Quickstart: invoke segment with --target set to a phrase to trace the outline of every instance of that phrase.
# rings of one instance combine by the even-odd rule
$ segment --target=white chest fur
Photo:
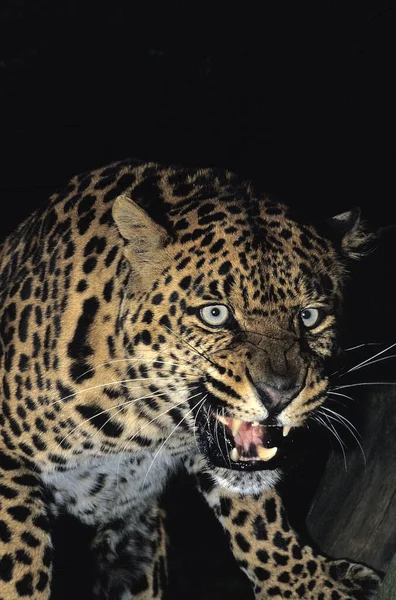
[[[64,472],[49,473],[42,475],[42,481],[50,493],[50,511],[55,517],[61,512],[67,512],[75,516],[83,522],[89,525],[97,525],[122,516],[128,512],[136,510],[151,499],[155,499],[163,491],[167,478],[181,465],[181,458],[165,453],[142,452],[134,455],[117,455],[86,460],[76,467]]]

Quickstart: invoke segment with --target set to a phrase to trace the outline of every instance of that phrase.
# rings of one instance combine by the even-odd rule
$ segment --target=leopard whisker
[[[223,421],[222,419],[223,434],[225,439],[226,439],[225,422],[224,424],[225,413],[225,409],[226,408],[222,407],[222,413]],[[228,461],[230,468],[232,468],[231,461],[230,453],[228,448],[227,446]]]
[[[343,353],[344,352],[347,352],[362,348],[363,347],[372,346],[376,346],[383,345],[383,343],[381,342],[366,342],[368,343],[363,343],[350,347],[346,348],[342,348]]]
[[[98,364],[87,370],[77,377],[76,382],[88,374],[102,367],[108,366],[117,363],[127,363],[137,361],[142,361],[153,364],[155,363],[164,364],[172,366],[183,366],[179,361],[179,363],[154,359],[148,359],[142,355],[141,357],[135,357],[119,359],[109,360],[102,363]],[[188,361],[184,361],[184,365],[185,364],[195,369],[196,365],[191,365]]]
[[[46,409],[56,404],[70,399],[86,392],[92,391],[103,388],[108,387],[115,385],[120,385],[129,391],[129,387],[124,384],[130,383],[154,381],[158,381],[163,382],[163,378],[157,377],[148,377],[146,378],[140,378],[120,380],[111,381],[93,386],[88,387],[68,395],[62,397],[48,404],[43,405]],[[194,375],[188,375],[192,377]]]
[[[156,459],[170,438],[181,424],[187,417],[188,415],[192,413],[199,404],[203,404],[206,401],[207,395],[204,398],[199,400],[184,416],[177,424],[157,450],[148,468],[142,484],[142,488],[143,488],[147,479],[149,473],[154,464]]]
[[[348,371],[344,372],[340,377],[341,377],[353,371],[370,366],[379,362],[394,358],[396,358],[396,353],[395,355],[391,355],[379,358],[375,360],[371,360],[365,364],[352,368]]]
[[[394,358],[396,355],[392,355],[390,356],[384,357],[381,359],[373,360],[375,359],[396,346],[396,343],[391,344],[391,345],[377,353],[373,356],[362,361],[339,376],[342,377],[349,373],[359,369],[363,367],[364,366],[368,366],[377,362],[379,362],[379,360],[385,360],[390,358]]]
[[[224,462],[226,462],[226,459],[223,452],[221,445],[220,445],[218,433],[219,419],[216,418],[215,421],[215,435],[218,447],[220,448],[220,451],[223,458]],[[218,414],[218,409],[216,412],[217,416]]]
[[[322,405],[319,409],[319,413],[321,411],[325,411],[331,413],[333,416],[345,421],[359,436],[360,434],[357,429],[353,424],[351,421],[341,414],[327,407]]]
[[[173,408],[182,405],[180,404],[184,404],[194,398],[201,394],[202,394],[202,392],[198,392],[198,393],[185,399],[180,402],[176,404],[172,404],[172,406],[167,410],[161,413],[140,428],[137,433],[132,436],[128,441],[129,442],[133,441],[137,435],[139,435],[141,432],[143,430],[148,426],[154,422],[159,418],[164,415],[170,412]],[[200,386],[196,386],[193,388],[185,388],[186,390],[191,391],[198,388]]]
[[[313,415],[312,419],[313,418],[333,435],[339,444],[341,448],[343,456],[345,470],[347,473],[347,463],[345,451],[344,449],[346,446],[342,439],[338,434],[334,427],[332,426],[331,422],[327,423],[319,416],[317,415]]]
[[[157,397],[165,395],[167,393],[158,391],[159,392],[147,394],[138,398],[125,401],[116,405],[103,410],[90,417],[86,419],[80,423],[75,427],[61,440],[60,445],[71,435],[77,430],[90,421],[104,414],[108,414],[112,411],[118,409],[116,413],[110,416],[109,419],[93,434],[95,435],[100,432],[110,420],[115,416],[121,412],[125,408],[137,402],[154,396]]]
[[[396,382],[382,381],[378,381],[376,382],[359,382],[345,385],[337,386],[334,387],[334,390],[347,389],[347,388],[363,386],[376,385],[396,385]]]
[[[88,421],[102,414],[108,413],[112,410],[118,408],[115,414],[111,415],[99,429],[93,433],[92,437],[94,437],[99,434],[99,433],[106,425],[108,423],[117,415],[123,411],[123,409],[138,401],[143,400],[148,397],[155,397],[157,398],[161,396],[165,395],[165,392],[159,392],[151,394],[148,396],[144,396],[139,398],[135,400],[131,400],[126,402],[121,405],[118,405],[105,410],[84,421],[82,425]],[[173,408],[170,406],[169,411]],[[76,430],[74,429],[70,434],[71,433]]]
[[[327,424],[331,429],[331,430],[338,441],[343,448],[347,448],[347,445],[338,433],[334,427],[334,426],[330,421],[326,415],[327,420]]]
[[[345,398],[353,402],[355,401],[355,399],[348,395],[342,393],[336,392],[332,390],[327,391],[328,395],[333,395]]]
[[[167,414],[174,408],[186,403],[187,402],[201,394],[202,392],[198,393],[188,397],[176,404],[172,404],[170,408],[165,411],[161,413],[141,427],[128,441],[124,446],[122,451],[119,454],[119,459],[117,465],[116,477],[117,481],[117,487],[118,483],[119,478],[118,478],[121,460],[124,454],[127,449],[130,442],[139,435],[143,430],[162,416]],[[189,391],[197,389],[198,385],[193,388],[184,388]]]
[[[358,436],[362,437],[356,428],[347,418],[342,415],[331,410],[326,407],[322,406],[322,409],[328,411],[332,413],[331,415],[321,412],[322,415],[328,419],[332,419],[345,427],[350,433],[355,440],[361,452],[364,462],[366,468],[367,462],[364,450]]]
[[[354,366],[346,370],[343,370],[347,367],[343,366],[330,374],[333,378],[335,376],[342,377],[354,370],[359,368],[367,363],[367,365],[371,365],[371,361],[381,354],[391,349],[394,344],[393,344],[372,356],[368,358]],[[346,352],[351,351],[365,347],[372,346],[383,346],[385,343],[371,343],[367,343],[359,344],[355,346],[348,348],[342,349],[342,352]]]
[[[194,421],[194,434],[196,445],[199,452],[199,446],[196,433],[197,427],[197,421],[199,413],[203,406],[203,404],[201,404],[195,416]],[[207,398],[207,395],[206,396]]]

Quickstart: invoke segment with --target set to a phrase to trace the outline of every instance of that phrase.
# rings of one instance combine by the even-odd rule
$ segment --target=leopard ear
[[[164,255],[161,251],[165,248],[166,242],[169,236],[164,228],[159,225],[137,204],[125,195],[121,195],[116,198],[113,207],[112,212],[114,220],[122,237],[127,241],[125,249],[125,254],[132,264],[132,266],[137,266],[137,263],[148,263],[152,267],[163,262]]]
[[[338,214],[327,220],[327,224],[333,232],[333,237],[336,237],[342,253],[349,258],[358,259],[364,254],[369,241],[373,238],[372,234],[367,233],[361,220],[360,208],[353,208],[351,210]]]

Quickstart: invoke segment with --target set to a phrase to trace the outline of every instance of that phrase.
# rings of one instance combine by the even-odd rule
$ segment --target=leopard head
[[[357,256],[364,240],[358,210],[337,215],[321,228],[300,224],[291,218],[287,207],[256,195],[249,185],[239,185],[219,196],[199,201],[169,199],[167,228],[162,227],[131,199],[121,195],[114,203],[113,215],[124,242],[124,255],[130,272],[119,314],[125,340],[125,355],[139,361],[140,372],[147,378],[147,394],[156,398],[153,419],[162,429],[167,444],[197,445],[211,474],[223,485],[238,492],[258,492],[278,480],[284,447],[291,429],[303,426],[326,399],[329,384],[326,365],[337,348],[337,321],[340,310],[347,261]]]

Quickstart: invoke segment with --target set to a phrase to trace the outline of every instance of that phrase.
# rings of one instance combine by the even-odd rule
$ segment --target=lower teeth
[[[265,448],[261,446],[257,446],[257,457],[250,457],[240,456],[240,455],[236,447],[233,448],[230,455],[232,460],[235,462],[243,461],[245,462],[259,460],[264,461],[268,461],[276,455],[278,448],[276,447],[269,448]]]
[[[267,448],[262,447],[258,446],[257,448],[257,452],[260,459],[264,461],[268,461],[276,455],[278,449],[277,447]]]
[[[231,452],[231,458],[234,462],[238,462],[240,460],[240,456],[238,451],[236,447],[234,447]]]

